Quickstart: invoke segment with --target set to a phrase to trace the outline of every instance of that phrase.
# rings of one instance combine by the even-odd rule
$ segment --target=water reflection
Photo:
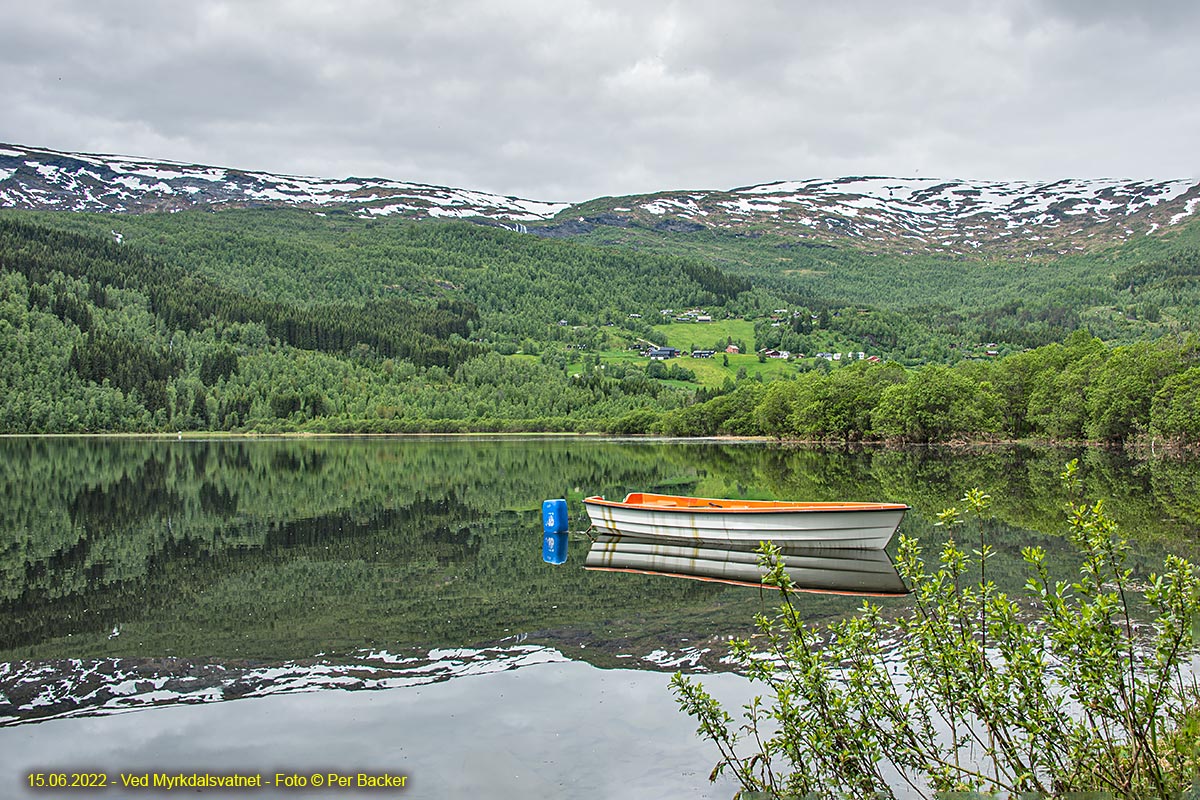
[[[602,667],[720,669],[727,639],[752,633],[754,614],[765,609],[762,592],[737,585],[584,569],[589,543],[571,538],[566,565],[550,568],[538,556],[540,503],[545,497],[567,497],[577,530],[587,525],[580,502],[585,495],[654,491],[702,496],[827,501],[895,497],[913,505],[899,532],[922,539],[932,553],[945,534],[931,525],[936,513],[976,485],[992,493],[994,512],[979,532],[996,551],[987,573],[1002,591],[1019,591],[1026,579],[1020,548],[1039,544],[1058,564],[1069,566],[1074,550],[1062,536],[1065,496],[1056,478],[1066,460],[1079,455],[1089,497],[1104,497],[1134,543],[1132,567],[1142,575],[1156,568],[1167,551],[1195,557],[1200,531],[1196,461],[1133,461],[1112,452],[1015,449],[950,455],[931,450],[830,452],[759,443],[613,441],[573,438],[423,438],[283,440],[0,439],[0,706],[54,709],[124,703],[118,685],[141,697],[230,697],[270,675],[287,687],[356,674],[391,675],[369,659],[374,652],[431,664],[439,653],[466,649],[502,664],[508,647],[535,646]],[[806,595],[799,607],[813,621],[851,613],[861,601],[834,595]]]
[[[126,658],[56,661],[19,661],[0,664],[0,727],[47,719],[111,714],[172,704],[194,704],[327,689],[356,690],[423,686],[461,677],[485,675],[526,666],[567,661],[558,651],[534,645],[510,645],[490,648],[431,649],[427,652],[402,654],[372,650],[334,661],[317,658],[266,665],[251,661],[209,662],[176,658]]]
[[[765,569],[760,566],[757,547],[738,543],[688,545],[635,537],[600,534],[591,545],[585,561],[585,569],[669,576],[744,586],[761,587]],[[796,591],[853,595],[902,596],[908,591],[887,554],[881,550],[821,548],[786,545],[780,547],[780,559]]]

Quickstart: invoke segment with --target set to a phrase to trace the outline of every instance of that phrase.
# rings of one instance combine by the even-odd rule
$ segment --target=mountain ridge
[[[549,218],[568,204],[549,203],[456,188],[376,178],[326,179],[123,156],[76,153],[0,143],[0,206],[24,209],[135,213],[176,210],[201,205],[224,206],[285,205],[319,208],[348,206],[367,216],[487,217],[494,219],[528,220]]]
[[[198,207],[293,206],[321,213],[349,213],[360,217],[459,218],[549,237],[574,237],[603,226],[648,228],[669,234],[709,229],[751,235],[767,234],[878,251],[959,254],[1064,255],[1168,231],[1200,212],[1200,182],[1193,180],[1064,179],[1049,181],[1003,181],[865,176],[778,181],[723,190],[675,190],[620,197],[601,197],[575,204],[538,201],[471,190],[379,178],[324,179],[124,156],[77,153],[0,143],[0,207],[114,213],[151,213]]]

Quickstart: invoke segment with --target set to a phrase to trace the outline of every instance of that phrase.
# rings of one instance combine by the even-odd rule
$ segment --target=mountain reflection
[[[899,529],[935,556],[947,530],[932,527],[937,513],[977,485],[993,495],[992,515],[971,532],[994,548],[987,575],[1001,591],[1019,592],[1027,577],[1021,547],[1041,545],[1056,573],[1071,567],[1076,552],[1063,535],[1066,496],[1057,477],[1067,459],[1078,456],[1088,497],[1106,497],[1132,544],[1131,567],[1141,576],[1159,567],[1167,551],[1196,558],[1200,531],[1200,461],[1135,461],[1108,451],[1008,449],[971,453],[924,450],[829,451],[774,444],[541,437],[406,437],[396,438],[170,440],[119,438],[0,438],[0,724],[170,702],[200,702],[319,687],[373,688],[512,667],[550,658],[580,659],[604,668],[721,670],[730,638],[752,634],[755,614],[774,607],[777,599],[759,590],[757,554],[708,547],[680,553],[627,541],[600,542],[591,553],[584,537],[570,537],[566,565],[549,567],[539,557],[541,503],[545,498],[567,497],[575,531],[586,526],[582,497],[645,491],[705,496],[826,501],[895,498],[913,505]],[[896,595],[877,602],[901,609],[909,600],[885,553],[788,552],[784,556],[791,578],[810,592],[797,607],[812,622],[853,614],[863,601],[837,592]],[[655,573],[688,574],[704,580],[665,580]]]

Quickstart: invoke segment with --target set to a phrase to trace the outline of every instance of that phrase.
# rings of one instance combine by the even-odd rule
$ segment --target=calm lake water
[[[753,614],[765,607],[760,590],[658,576],[583,570],[588,539],[573,535],[566,565],[550,566],[541,561],[540,506],[544,498],[567,497],[579,532],[587,527],[580,498],[650,489],[696,495],[819,500],[890,500],[913,505],[900,531],[936,544],[935,514],[977,485],[993,494],[995,515],[984,526],[998,554],[988,573],[1010,591],[1024,584],[1019,548],[1040,543],[1063,568],[1074,562],[1062,532],[1065,497],[1056,478],[1067,460],[1078,455],[1089,496],[1104,497],[1134,543],[1134,569],[1147,573],[1170,551],[1196,558],[1200,536],[1200,465],[1190,461],[1133,461],[1102,451],[1004,449],[971,454],[912,451],[830,452],[760,443],[617,441],[575,438],[230,440],[0,439],[0,797],[20,793],[31,772],[105,771],[114,782],[121,772],[358,773],[407,775],[404,797],[730,797],[737,786],[706,780],[717,755],[676,707],[666,684],[672,670],[706,672],[715,694],[736,704],[753,692],[722,662],[728,637],[750,633]],[[862,599],[805,594],[802,601],[814,620],[850,613]],[[285,796],[294,790],[262,789],[251,796]],[[325,788],[307,796],[343,796]]]

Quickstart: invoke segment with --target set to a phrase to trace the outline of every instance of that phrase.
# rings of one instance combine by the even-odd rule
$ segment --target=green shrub
[[[1022,551],[1030,573],[1024,597],[1009,597],[988,580],[987,565],[992,554],[977,518],[987,510],[989,496],[973,489],[963,499],[981,540],[970,550],[960,541],[964,515],[950,508],[940,518],[952,531],[933,571],[926,570],[917,541],[901,536],[896,567],[912,590],[911,609],[893,618],[867,602],[859,614],[817,630],[806,625],[790,596],[791,584],[772,545],[763,544],[764,583],[780,588],[778,615],[757,617],[761,639],[734,642],[733,655],[751,680],[768,686],[768,702],[758,696],[745,707],[745,723],[734,728],[734,719],[695,681],[676,673],[671,684],[683,709],[700,722],[699,733],[717,744],[721,757],[713,776],[730,769],[743,786],[742,797],[802,797],[813,791],[855,797],[895,797],[897,779],[924,797],[937,792],[1002,792],[1012,796],[1065,797],[1077,792],[1102,792],[1119,799],[1178,797],[1193,782],[1200,731],[1200,689],[1181,665],[1194,648],[1193,623],[1200,608],[1200,582],[1193,564],[1171,555],[1160,573],[1136,589],[1126,566],[1127,547],[1101,502],[1069,505],[1069,535],[1084,557],[1076,582],[1052,580],[1040,547]],[[1139,596],[1152,623],[1138,622],[1132,610]],[[1062,477],[1077,488],[1076,463],[1071,461]]]

